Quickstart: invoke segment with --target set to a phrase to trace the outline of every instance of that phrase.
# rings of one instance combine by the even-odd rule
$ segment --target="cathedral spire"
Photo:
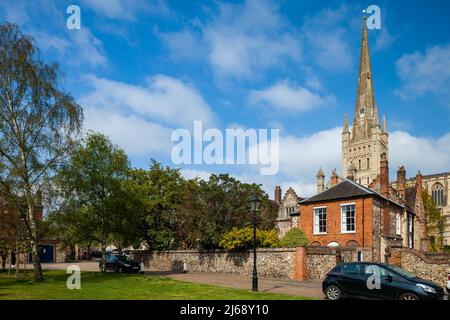
[[[354,122],[356,122],[367,119],[371,119],[373,121],[376,114],[373,88],[371,63],[370,59],[368,39],[366,21],[366,17],[364,17],[363,22],[363,30],[360,53],[360,57],[358,77],[358,85],[356,101],[356,112]]]

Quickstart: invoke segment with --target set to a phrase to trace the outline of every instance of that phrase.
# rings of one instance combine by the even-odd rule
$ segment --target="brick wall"
[[[372,231],[373,221],[372,216],[373,206],[373,202],[372,198],[342,199],[335,201],[331,201],[305,205],[301,205],[301,212],[300,227],[306,234],[309,243],[318,242],[322,246],[326,246],[331,242],[337,242],[341,246],[346,246],[351,241],[356,241],[360,247],[372,247]],[[356,233],[341,233],[341,205],[347,203],[355,203],[356,221]],[[327,234],[314,234],[314,216],[313,207],[327,206]]]

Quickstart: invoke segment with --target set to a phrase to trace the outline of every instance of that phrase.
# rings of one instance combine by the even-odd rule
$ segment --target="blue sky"
[[[177,128],[191,128],[194,120],[200,120],[208,127],[224,130],[228,128],[280,128],[280,172],[275,176],[261,176],[257,167],[246,165],[196,165],[182,166],[184,175],[205,177],[212,172],[228,172],[245,181],[261,183],[272,197],[274,185],[280,184],[285,191],[290,185],[303,197],[315,192],[315,173],[321,166],[328,177],[333,168],[341,171],[340,141],[344,112],[352,119],[354,111],[363,10],[373,3],[381,8],[382,25],[380,30],[368,30],[376,100],[381,114],[386,113],[389,136],[391,177],[395,177],[395,168],[404,164],[410,177],[419,169],[425,174],[450,170],[450,1],[385,1],[381,2],[351,1],[205,1],[137,0],[23,1],[0,0],[0,19],[18,23],[24,32],[33,35],[45,60],[59,63],[65,75],[63,85],[85,109],[85,128],[106,133],[117,144],[126,150],[134,166],[146,167],[152,157],[172,167],[170,133]],[[71,3],[81,7],[81,30],[68,30],[66,26],[66,9]]]

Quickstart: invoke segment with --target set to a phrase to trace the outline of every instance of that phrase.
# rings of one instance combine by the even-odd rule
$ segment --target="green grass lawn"
[[[6,272],[0,272],[0,300],[11,299],[31,299],[64,300],[77,299],[86,300],[115,299],[131,299],[164,300],[175,299],[179,300],[186,299],[241,299],[274,300],[309,299],[303,297],[280,294],[266,293],[254,293],[248,290],[236,289],[179,281],[168,278],[154,276],[108,273],[104,274],[92,272],[81,272],[81,290],[69,290],[66,286],[67,274],[63,271],[44,271],[45,282],[37,283],[32,280],[32,273],[28,272],[26,277],[15,278],[12,274],[9,278]]]

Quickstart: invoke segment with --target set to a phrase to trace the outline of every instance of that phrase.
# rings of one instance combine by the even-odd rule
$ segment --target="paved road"
[[[247,289],[251,288],[252,278],[227,274],[207,273],[184,273],[162,272],[146,272],[146,274],[157,276],[161,276],[183,281],[206,284],[235,288]],[[268,292],[302,296],[322,299],[324,296],[321,289],[321,282],[315,281],[309,281],[281,280],[265,279],[259,278],[259,291],[264,292]],[[58,263],[42,264],[43,269],[48,270],[64,270],[70,265],[78,265],[82,271],[99,271],[98,262],[78,262],[76,263]]]

